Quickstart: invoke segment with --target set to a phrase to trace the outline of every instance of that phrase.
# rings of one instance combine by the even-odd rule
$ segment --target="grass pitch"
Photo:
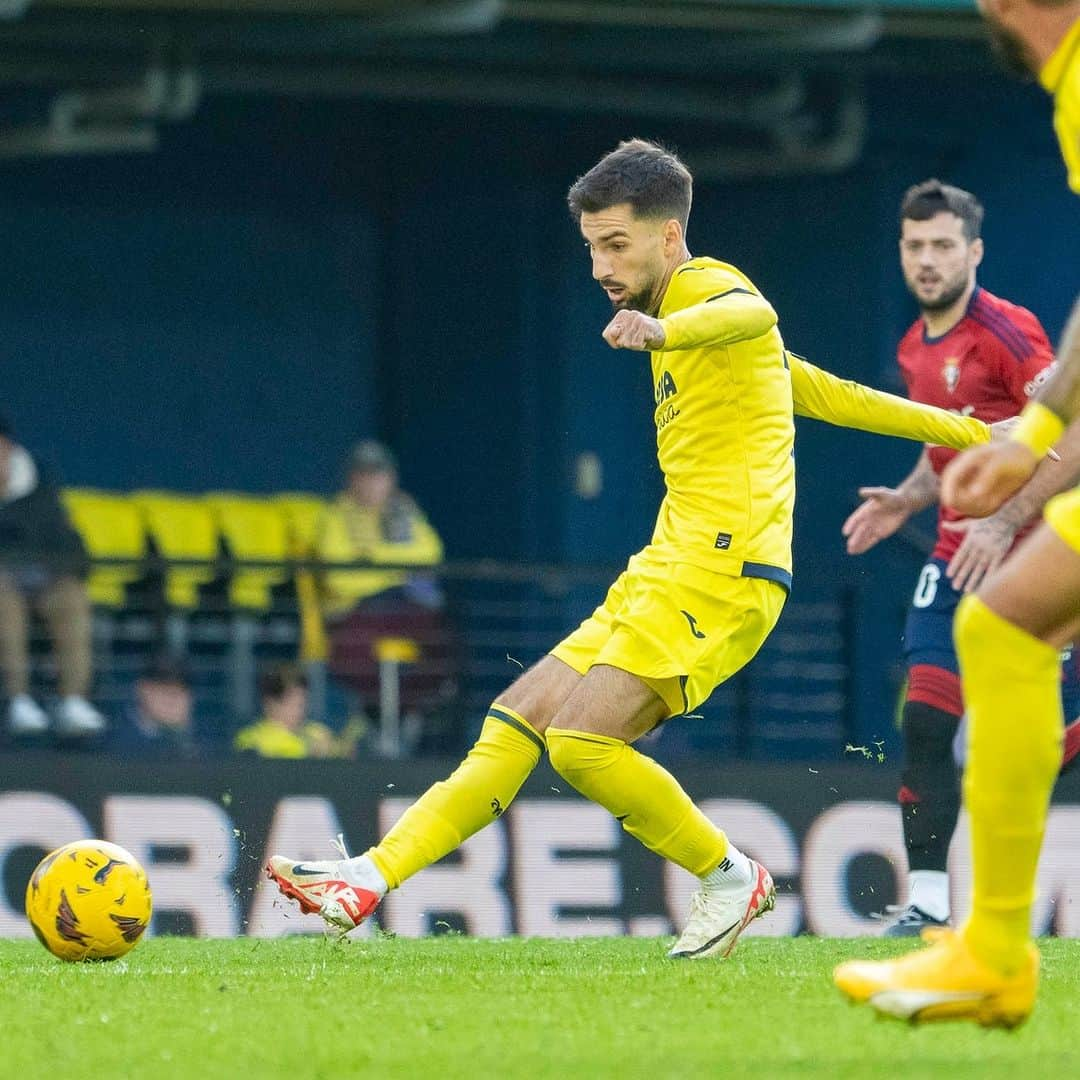
[[[218,941],[161,938],[143,942],[125,960],[103,965],[67,965],[48,956],[36,942],[0,941],[0,1035],[4,1076],[111,1077],[437,1077],[650,1077],[860,1077],[1063,1077],[1080,1075],[1075,1011],[1080,997],[1080,941],[1045,942],[1043,990],[1035,1016],[1018,1032],[985,1031],[964,1023],[912,1028],[846,1004],[828,981],[832,965],[851,956],[887,956],[905,950],[903,941],[745,940],[728,961],[669,962],[661,941],[634,939],[484,941],[446,937],[416,941],[382,938],[341,943],[322,938]]]

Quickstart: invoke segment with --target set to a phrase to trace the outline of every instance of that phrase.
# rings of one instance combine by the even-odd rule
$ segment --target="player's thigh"
[[[753,656],[778,619],[786,595],[781,586],[771,581],[717,574],[686,565],[640,560],[634,564],[622,607],[615,613],[607,639],[593,659],[591,670],[553,724],[633,741],[667,718],[693,710]]]
[[[1047,519],[978,590],[979,597],[997,614],[1036,637],[1058,648],[1063,648],[1073,640],[1080,626],[1080,499],[1072,501],[1067,508],[1075,513],[1075,530],[1073,515],[1063,520],[1047,513]]]
[[[657,691],[637,675],[610,665],[599,664],[592,667],[580,681],[553,720],[552,726],[607,736],[633,742],[663,722],[671,713],[670,706]]]
[[[961,595],[954,589],[945,573],[946,562],[935,559],[929,561],[920,572],[905,622],[903,652],[905,663],[908,669],[925,666],[942,669],[955,675],[959,670],[956,657],[952,631],[953,620]]]
[[[549,727],[555,716],[582,681],[582,675],[561,660],[549,654],[526,671],[509,687],[497,696],[495,703],[513,711],[526,719],[533,728],[542,733]]]
[[[601,605],[546,656],[522,675],[505,691],[497,697],[496,702],[526,718],[537,731],[545,731],[571,694],[581,682],[609,637],[614,614],[625,603],[625,572],[611,585]]]

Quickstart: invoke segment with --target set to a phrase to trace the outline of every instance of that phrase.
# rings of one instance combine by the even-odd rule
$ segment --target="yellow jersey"
[[[1040,83],[1054,97],[1054,125],[1068,172],[1069,187],[1080,195],[1080,17],[1074,23],[1039,74]]]
[[[334,737],[329,728],[317,723],[305,723],[299,731],[292,731],[279,724],[265,718],[238,731],[234,737],[234,750],[253,752],[261,757],[272,758],[300,759],[316,756],[337,756]]]
[[[400,538],[387,537],[380,510],[357,505],[348,495],[341,495],[323,511],[317,524],[313,556],[326,565],[322,575],[322,599],[324,612],[332,616],[346,613],[360,601],[392,588],[403,586],[409,579],[404,571],[377,569],[379,564],[394,566],[434,566],[442,561],[443,550],[440,538],[418,507],[409,499],[402,504],[405,528]],[[334,569],[334,565],[365,561],[373,563],[373,569]]]
[[[986,424],[839,379],[786,352],[773,308],[745,275],[732,266],[709,258],[693,258],[675,269],[658,312],[665,334],[665,348],[651,353],[658,455],[667,488],[647,554],[662,561],[687,564],[731,576],[761,577],[790,587],[792,520],[795,492],[794,415],[808,416],[837,424],[961,449],[990,439]]]

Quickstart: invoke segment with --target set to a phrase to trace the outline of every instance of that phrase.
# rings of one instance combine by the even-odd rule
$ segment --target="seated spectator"
[[[442,610],[443,596],[432,575],[400,567],[435,567],[442,560],[442,542],[414,500],[398,487],[397,465],[389,449],[374,441],[359,442],[347,462],[345,488],[323,514],[317,527],[314,556],[323,564],[318,585],[329,639],[331,673],[358,694],[365,709],[370,709],[379,698],[378,642],[398,638],[416,646],[417,660],[400,667],[400,702],[404,711],[422,710],[447,694],[453,687],[452,635]],[[334,569],[334,565],[368,561],[372,568]]]
[[[111,734],[109,749],[126,757],[156,757],[178,759],[196,757],[201,750],[195,735],[193,720],[193,696],[188,672],[183,664],[165,655],[155,659],[134,684],[134,701],[122,713]]]
[[[264,714],[260,721],[240,730],[234,738],[234,749],[269,758],[322,758],[343,756],[332,731],[324,725],[307,721],[308,679],[302,669],[289,663],[270,667],[260,678],[259,687]]]
[[[36,608],[47,624],[56,653],[60,699],[53,716],[56,733],[70,736],[95,735],[105,729],[105,720],[87,699],[92,676],[91,610],[84,583],[88,562],[81,541],[68,522],[56,485],[42,475],[30,453],[14,439],[10,426],[0,419],[0,661],[8,701],[7,726],[13,735],[40,735],[50,727],[48,714],[30,694],[29,636],[31,607]]]

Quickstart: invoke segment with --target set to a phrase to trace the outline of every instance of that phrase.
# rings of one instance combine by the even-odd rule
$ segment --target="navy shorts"
[[[904,657],[908,670],[921,665],[940,669],[956,676],[959,672],[953,639],[953,618],[963,593],[954,589],[945,572],[947,561],[933,558],[922,569],[913,595],[904,630]],[[1080,712],[1080,649],[1065,650],[1062,660],[1062,697],[1066,722],[1071,722]]]

